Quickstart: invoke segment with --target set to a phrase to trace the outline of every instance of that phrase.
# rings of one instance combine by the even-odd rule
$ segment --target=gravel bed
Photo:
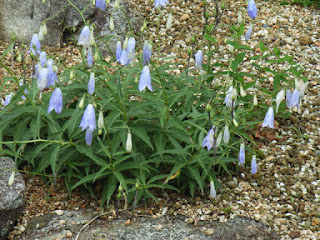
[[[160,214],[165,210],[171,214],[180,214],[188,217],[187,221],[192,225],[202,220],[211,220],[227,221],[237,216],[243,216],[250,217],[269,225],[277,230],[283,239],[320,239],[320,59],[320,10],[289,5],[285,6],[280,5],[275,1],[256,1],[258,12],[249,46],[259,52],[258,44],[260,40],[264,41],[270,49],[274,46],[280,47],[283,53],[293,55],[295,60],[305,68],[304,75],[309,80],[305,96],[299,109],[295,110],[289,121],[279,121],[279,128],[270,132],[281,137],[274,140],[260,139],[260,150],[264,153],[264,157],[257,158],[259,170],[257,175],[251,176],[249,167],[242,168],[239,175],[232,178],[222,178],[221,182],[225,188],[219,192],[216,199],[210,200],[207,195],[192,199],[172,194],[163,193],[159,204],[139,207],[136,214]],[[172,57],[169,61],[181,68],[186,68],[188,57],[186,51],[190,45],[192,36],[201,36],[203,25],[201,0],[187,1],[176,0],[166,7],[161,14],[160,35],[160,42],[166,56]],[[99,211],[99,201],[91,200],[89,196],[78,193],[73,194],[72,200],[68,200],[66,191],[62,184],[55,189],[50,187],[49,191],[40,178],[36,177],[32,180],[27,180],[27,206],[24,215],[16,228],[11,234],[11,239],[23,231],[29,219],[36,215],[40,215],[58,209],[70,209],[85,208],[89,205]],[[237,22],[237,13],[239,9],[245,10],[246,5],[245,1],[230,1],[218,27],[216,36],[220,44],[213,58],[213,62],[227,60],[231,55],[224,41],[230,34],[227,27]],[[152,38],[157,43],[155,20],[158,15],[149,0],[134,0],[149,23],[145,39]],[[68,46],[55,54],[63,57],[70,65],[79,60],[79,52],[72,47]],[[173,12],[174,22],[171,30],[165,30],[166,18],[169,12]],[[250,71],[258,74],[258,69],[253,68],[248,60],[239,71]],[[208,48],[203,40],[199,40],[199,44],[205,52]],[[213,1],[209,2],[209,9],[213,9]],[[279,69],[287,67],[280,64]],[[247,44],[242,37],[242,44]],[[0,78],[3,73],[0,68]]]

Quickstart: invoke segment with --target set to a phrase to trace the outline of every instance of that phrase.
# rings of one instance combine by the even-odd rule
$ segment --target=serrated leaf
[[[146,132],[142,127],[133,126],[132,128],[131,126],[132,133],[135,135],[147,144],[152,150],[154,149],[149,137]]]
[[[241,52],[239,53],[235,56],[235,60],[233,62],[232,60],[231,67],[234,72],[237,70],[237,69],[239,65],[243,60],[245,56],[245,52]]]

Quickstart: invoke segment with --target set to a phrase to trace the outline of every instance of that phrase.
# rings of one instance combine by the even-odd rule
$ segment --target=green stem
[[[81,10],[80,12],[80,9],[76,6],[69,0],[67,0],[72,7],[80,14],[82,19],[83,19],[84,25],[86,23],[86,19],[85,19],[83,14]]]
[[[12,141],[2,142],[1,140],[0,144],[25,144],[32,143],[43,142],[47,142],[61,144],[62,146],[66,145],[70,145],[68,144],[75,146],[76,144],[72,142],[65,142],[53,140],[39,139],[34,139],[36,140],[22,141]]]

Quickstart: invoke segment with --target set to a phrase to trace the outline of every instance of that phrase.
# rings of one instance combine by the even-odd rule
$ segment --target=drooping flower
[[[256,155],[254,155],[252,156],[251,167],[251,172],[252,174],[256,174],[257,172],[257,168]]]
[[[12,96],[12,94],[9,94],[5,96],[5,100],[3,104],[5,106],[6,106],[10,103]]]
[[[90,30],[89,26],[85,26],[81,31],[80,34],[77,44],[80,45],[81,45],[86,48],[88,48],[90,45]]]
[[[258,105],[258,101],[256,93],[253,98],[253,102],[254,106],[257,106]]]
[[[92,131],[89,129],[87,129],[86,132],[85,141],[88,146],[90,146],[92,142]]]
[[[230,134],[228,125],[225,125],[224,131],[223,138],[225,144],[228,144],[230,139]]]
[[[250,26],[248,30],[245,35],[245,40],[248,41],[252,33],[253,28],[253,24],[250,24]]]
[[[135,46],[136,42],[134,38],[135,37],[130,37],[128,41],[127,47],[126,52],[127,50],[127,55],[131,62],[134,60],[135,56]]]
[[[39,61],[40,59],[40,64],[43,66],[45,66],[46,62],[47,62],[46,53],[47,52],[43,51],[40,53]]]
[[[95,111],[93,104],[88,104],[88,105],[85,110],[81,121],[80,126],[82,129],[82,131],[88,129],[92,132],[96,129]]]
[[[143,63],[144,65],[148,65],[149,64],[152,52],[152,45],[147,42],[149,41],[145,41],[144,43],[143,52]]]
[[[270,128],[274,128],[274,112],[273,107],[269,107],[269,108],[265,116],[264,120],[262,124],[262,127],[264,127],[268,126]]]
[[[139,84],[139,90],[140,92],[144,90],[146,89],[144,88],[148,88],[150,91],[154,91],[152,90],[151,79],[150,70],[148,66],[144,66],[144,67],[141,74]]]
[[[202,50],[198,50],[196,54],[195,55],[195,68],[199,70],[202,68],[202,63],[203,55]]]
[[[88,49],[87,59],[87,63],[88,67],[92,67],[93,63],[92,49],[90,46]]]
[[[287,90],[286,93],[286,103],[287,107],[291,110],[294,107],[299,107],[299,95],[300,97],[299,91],[295,89],[291,94],[291,92],[288,88]]]
[[[230,108],[232,107],[232,103],[235,99],[237,94],[236,89],[232,88],[234,87],[232,86],[230,87],[229,87],[228,91],[225,97],[224,104]]]
[[[48,81],[46,87],[47,88],[51,85],[55,86],[55,82],[59,82],[58,81],[57,73],[54,70],[55,66],[54,65],[54,61],[52,59],[48,59],[47,62],[47,71],[48,69],[47,75]]]
[[[160,7],[165,7],[167,3],[168,5],[169,1],[167,0],[155,0],[155,8]]]
[[[106,4],[105,0],[95,0],[95,6],[100,9],[104,11],[106,8]]]
[[[210,181],[210,197],[212,198],[216,198],[216,194],[217,196],[215,188],[214,183],[213,181]]]
[[[207,147],[208,152],[212,147],[213,149],[214,141],[214,136],[215,130],[215,126],[213,126],[209,131],[208,133],[203,140],[202,144],[202,148]]]
[[[62,106],[63,102],[62,92],[60,88],[56,88],[53,92],[50,98],[49,105],[47,112],[49,113],[54,109],[57,114],[60,114],[62,110]]]
[[[303,82],[303,80],[301,79],[299,80],[295,80],[295,87],[299,92],[300,102],[304,96],[305,90],[308,83],[309,82]]]
[[[127,55],[127,51],[123,49],[121,53],[120,60],[119,58],[119,63],[122,65],[128,65],[130,62],[130,60]]]
[[[276,97],[276,112],[278,112],[278,109],[282,100],[284,99],[285,95],[285,94],[284,90],[280,90],[282,91],[279,91]]]
[[[37,34],[34,34],[32,37],[29,47],[29,49],[28,54],[31,51],[34,56],[39,55],[40,55],[41,52],[40,49],[41,46],[39,38]]]
[[[43,68],[39,71],[37,79],[37,86],[41,92],[42,91],[46,88],[46,87],[48,83],[48,70],[47,68]]]
[[[128,131],[126,143],[126,149],[127,153],[130,153],[132,150],[132,135],[130,129]]]
[[[242,165],[244,165],[245,161],[245,147],[243,143],[240,144],[239,159],[239,163],[240,167]]]
[[[121,55],[122,53],[121,42],[119,41],[117,41],[116,54],[116,61],[119,62],[120,62]]]
[[[95,74],[96,73],[92,72],[91,71],[89,80],[88,85],[88,94],[91,95],[94,93],[95,87]]]
[[[249,0],[247,8],[248,14],[251,17],[249,18],[255,19],[257,15],[257,8],[254,0]]]

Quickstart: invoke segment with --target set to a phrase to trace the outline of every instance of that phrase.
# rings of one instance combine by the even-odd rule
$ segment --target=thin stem
[[[85,19],[83,14],[81,10],[80,12],[80,9],[73,4],[70,0],[67,0],[72,7],[80,14],[82,19],[83,19],[84,25],[86,23],[86,19]]]
[[[43,142],[47,142],[61,144],[62,146],[67,145],[71,145],[75,146],[76,144],[70,141],[68,142],[58,141],[54,140],[38,139],[34,139],[36,140],[20,141],[12,141],[2,142],[1,140],[0,144],[23,144],[32,143]]]

